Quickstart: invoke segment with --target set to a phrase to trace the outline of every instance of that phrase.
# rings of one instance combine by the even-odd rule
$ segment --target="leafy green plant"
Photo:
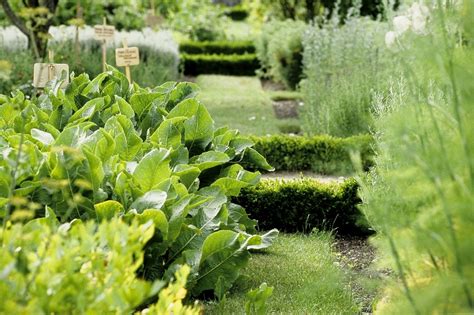
[[[199,314],[199,307],[183,307],[182,301],[186,295],[186,278],[189,273],[189,266],[181,267],[176,274],[176,280],[163,290],[165,283],[161,281],[148,282],[137,277],[136,273],[143,261],[143,247],[153,237],[154,227],[152,221],[140,225],[136,220],[129,225],[117,218],[98,224],[92,221],[86,222],[75,220],[61,225],[51,209],[47,208],[47,217],[33,220],[24,225],[18,224],[10,225],[0,231],[1,250],[0,261],[1,276],[0,291],[3,298],[0,302],[0,313],[87,313],[91,312],[120,313],[130,313],[159,295],[158,303],[146,306],[148,311],[157,311],[162,314]]]
[[[0,185],[1,217],[4,225],[10,220],[26,220],[32,215],[38,217],[44,216],[44,206],[50,207],[62,223],[76,219],[99,221],[121,215],[128,223],[136,219],[143,223],[153,221],[156,228],[153,237],[146,244],[143,266],[137,272],[147,279],[163,279],[168,282],[180,265],[190,265],[189,288],[193,295],[214,290],[218,280],[223,278],[225,287],[229,288],[249,259],[249,249],[267,247],[277,232],[273,231],[263,236],[254,234],[256,221],[250,219],[243,208],[231,202],[230,197],[238,195],[241,189],[258,182],[260,174],[246,170],[239,163],[252,163],[266,170],[272,169],[263,157],[252,148],[254,142],[239,135],[238,131],[215,127],[212,119],[204,106],[195,99],[198,89],[193,83],[169,83],[151,89],[129,84],[125,76],[111,66],[107,71],[90,80],[85,73],[73,78],[65,90],[60,89],[61,80],[53,81],[40,97],[29,100],[20,92],[0,97],[0,148],[4,154],[4,159],[0,161]],[[37,210],[34,214],[25,213],[27,205],[36,205]]]
[[[267,310],[266,305],[268,298],[270,298],[273,293],[273,287],[269,287],[266,283],[262,283],[259,288],[251,290],[247,293],[247,297],[248,301],[246,302],[245,309],[246,314],[249,315],[255,314],[256,315],[265,315]]]

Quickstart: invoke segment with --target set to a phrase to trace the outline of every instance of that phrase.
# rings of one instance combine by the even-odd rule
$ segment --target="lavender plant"
[[[303,37],[304,52],[303,57],[304,75],[305,79],[302,84],[305,106],[302,112],[303,130],[309,134],[327,134],[335,136],[349,136],[368,132],[373,122],[371,105],[373,93],[384,89],[384,80],[390,71],[389,61],[384,52],[383,38],[388,24],[360,17],[357,13],[352,13],[346,19],[344,25],[340,25],[340,17],[334,15],[331,19],[322,21],[321,25],[315,24],[307,29]]]

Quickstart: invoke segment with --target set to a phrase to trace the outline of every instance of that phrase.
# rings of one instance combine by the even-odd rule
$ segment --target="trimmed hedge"
[[[359,152],[363,169],[366,170],[373,165],[374,147],[374,139],[369,135],[362,135],[345,138],[337,138],[324,135],[311,137],[283,135],[272,135],[274,136],[252,137],[252,139],[255,143],[255,149],[268,159],[267,160],[276,170],[295,171],[311,170],[321,174],[347,174],[354,171],[354,167],[351,158],[351,152]]]
[[[247,53],[252,54],[256,51],[255,47],[252,41],[206,41],[202,42],[196,41],[187,41],[180,43],[179,48],[181,53],[190,54],[243,54]]]
[[[230,55],[214,54],[210,55],[204,54],[193,55],[187,54],[181,54],[181,61],[184,68],[184,75],[191,75],[195,76],[201,74],[221,74],[241,76],[250,76],[254,75],[259,66],[259,63],[255,54],[248,54],[238,55],[234,54]]]
[[[334,231],[339,234],[366,235],[371,233],[364,216],[356,206],[361,202],[357,194],[358,185],[354,179],[349,179],[341,183],[324,184],[314,179],[305,178],[292,180],[263,179],[257,186],[243,189],[241,194],[233,200],[244,207],[252,219],[258,220],[259,229],[264,230],[275,228],[285,232],[310,232],[314,228],[321,230],[327,230]]]
[[[230,8],[223,13],[234,21],[242,21],[246,20],[249,15],[248,11],[240,6],[237,6]]]

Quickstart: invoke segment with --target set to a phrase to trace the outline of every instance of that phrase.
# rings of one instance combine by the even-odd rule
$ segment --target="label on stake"
[[[41,63],[34,63],[34,71],[33,86],[37,88],[44,88],[49,81],[56,79],[61,76],[62,72],[65,71],[66,73],[66,80],[62,83],[61,88],[65,88],[69,81],[69,64]]]
[[[116,61],[116,65],[120,67],[131,66],[138,65],[140,60],[139,59],[139,51],[138,47],[129,47],[125,48],[117,48],[115,51]]]
[[[98,40],[109,40],[113,39],[115,31],[115,27],[111,25],[95,25],[94,27],[95,35],[95,39]]]

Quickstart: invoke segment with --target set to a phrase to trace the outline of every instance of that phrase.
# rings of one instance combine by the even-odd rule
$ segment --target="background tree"
[[[18,1],[0,0],[6,16],[7,16],[13,25],[14,25],[29,38],[29,45],[38,60],[42,59],[46,54],[49,27],[52,25],[53,19],[59,0],[26,0]]]

